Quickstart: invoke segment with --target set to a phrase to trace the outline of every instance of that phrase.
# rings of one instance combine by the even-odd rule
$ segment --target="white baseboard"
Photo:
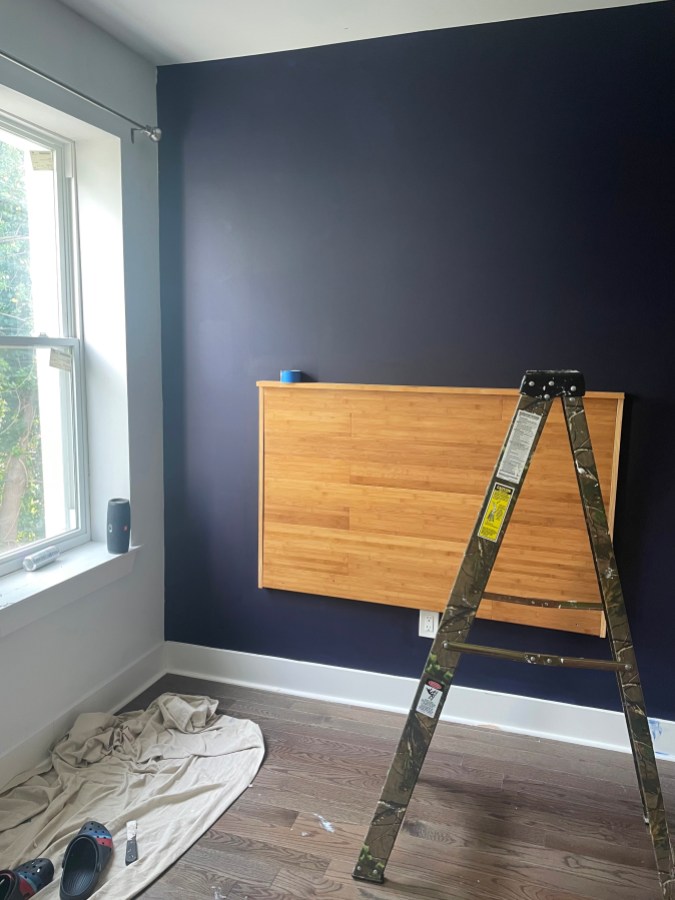
[[[417,685],[417,679],[173,642],[159,643],[140,659],[89,693],[26,740],[0,756],[0,787],[20,772],[33,768],[44,760],[51,745],[69,729],[79,713],[94,711],[113,711],[123,706],[167,672],[276,692],[407,714]],[[624,716],[617,712],[470,688],[454,686],[441,716],[444,720],[488,727],[550,739],[625,752],[630,752]],[[649,719],[656,753],[659,758],[675,760],[675,721]]]
[[[0,756],[0,786],[5,785],[18,774],[39,765],[46,757],[51,746],[71,728],[77,716],[83,712],[102,711],[111,712],[122,707],[165,673],[165,643],[161,642],[134,663],[103,684],[98,686],[27,739]]]
[[[168,672],[260,689],[371,708],[407,713],[417,685],[416,679],[325,665],[167,641],[165,664]],[[623,713],[477,689],[455,686],[451,690],[442,715],[443,720],[483,726],[555,740],[625,752],[631,752]],[[675,721],[649,719],[656,755],[660,758],[675,760]]]

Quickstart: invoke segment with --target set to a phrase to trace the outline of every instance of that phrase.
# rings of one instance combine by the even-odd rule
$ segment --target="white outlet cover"
[[[436,635],[439,626],[440,616],[439,612],[419,610],[419,621],[418,636],[433,639]]]

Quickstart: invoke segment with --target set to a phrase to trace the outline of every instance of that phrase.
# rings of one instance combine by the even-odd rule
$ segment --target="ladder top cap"
[[[585,395],[585,383],[583,375],[577,370],[527,370],[523,378],[520,389],[520,393],[526,396],[538,399],[549,399],[566,396],[579,397]]]

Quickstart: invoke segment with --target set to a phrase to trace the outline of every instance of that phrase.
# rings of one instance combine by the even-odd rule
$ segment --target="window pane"
[[[0,348],[0,556],[40,540],[53,538],[78,528],[77,509],[76,451],[74,446],[73,357],[71,347]]]
[[[58,229],[55,152],[30,140],[0,130],[0,335],[36,335],[41,333],[56,336],[62,335],[60,310]]]

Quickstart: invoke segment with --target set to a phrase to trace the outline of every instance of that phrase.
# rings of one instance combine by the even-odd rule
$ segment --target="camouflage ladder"
[[[382,884],[384,872],[409,803],[462,653],[473,653],[532,664],[616,671],[646,821],[653,844],[659,881],[665,898],[675,900],[675,867],[649,725],[640,680],[586,419],[583,398],[585,388],[583,376],[577,371],[526,371],[519,401],[428,658],[396,752],[352,877]],[[561,657],[553,654],[518,652],[468,644],[468,636],[552,403],[557,396],[561,399],[612,652],[612,661]],[[589,605],[574,602],[546,603],[550,606],[579,609]]]

